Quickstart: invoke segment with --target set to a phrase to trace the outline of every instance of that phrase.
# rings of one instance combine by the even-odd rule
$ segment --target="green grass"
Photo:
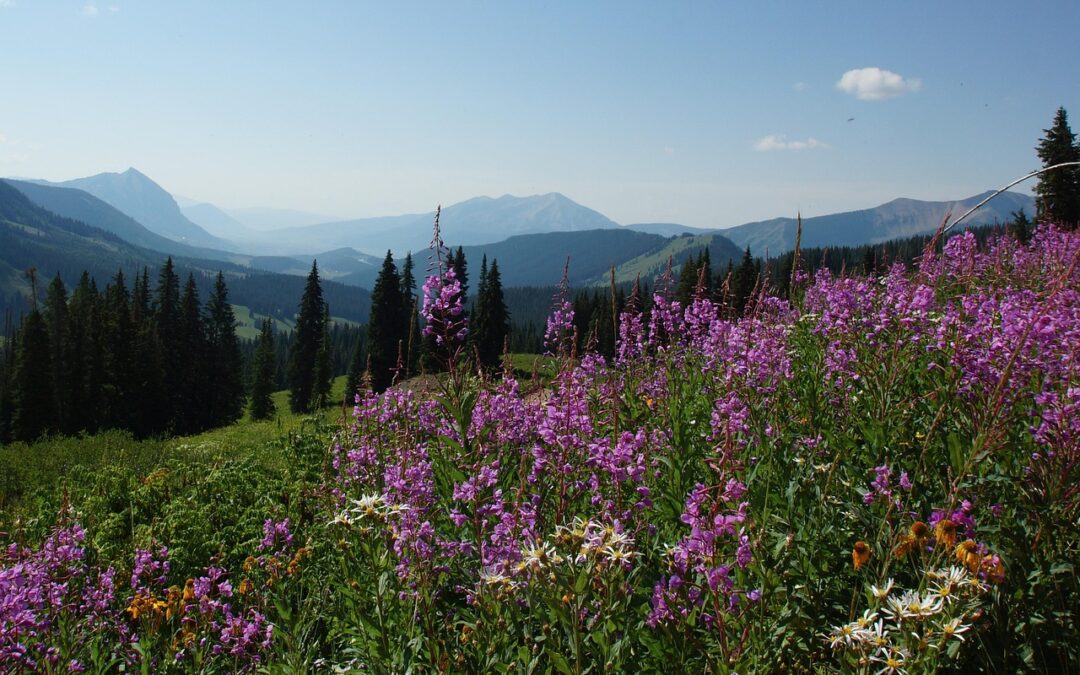
[[[244,305],[233,304],[232,308],[236,321],[236,334],[242,340],[253,340],[258,338],[263,321],[271,317],[267,315],[253,312],[250,308]],[[273,326],[275,333],[292,332],[293,324],[287,321],[273,318]],[[331,316],[331,324],[343,325],[354,327],[361,325],[357,322],[341,317]]]
[[[709,246],[714,236],[710,235],[681,236],[673,238],[663,248],[632,259],[616,267],[615,272],[615,283],[633,282],[639,275],[642,279],[648,279],[662,272],[667,264],[669,258],[677,258],[679,254],[689,249],[693,250]],[[599,278],[589,281],[590,285],[605,285],[610,283],[610,277],[608,273]]]

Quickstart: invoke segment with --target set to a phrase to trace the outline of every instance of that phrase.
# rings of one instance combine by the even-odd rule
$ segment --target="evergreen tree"
[[[747,247],[739,267],[735,270],[732,281],[732,290],[735,312],[738,317],[743,315],[754,291],[758,281],[758,270],[749,247]]]
[[[212,294],[207,303],[205,320],[208,356],[207,363],[210,379],[206,399],[209,406],[208,423],[213,426],[230,424],[242,415],[245,395],[240,347],[235,328],[236,322],[232,307],[228,301],[228,291],[223,274],[219,270]]]
[[[401,293],[404,305],[405,326],[402,332],[405,346],[403,351],[405,359],[405,377],[411,376],[419,361],[419,357],[421,344],[419,322],[419,301],[414,273],[414,262],[410,251],[405,258],[401,278]]]
[[[401,282],[391,252],[388,251],[372,292],[372,306],[368,325],[367,344],[373,390],[377,392],[383,391],[392,384],[400,347],[404,337],[405,319],[406,313],[401,292]]]
[[[95,432],[99,426],[104,408],[102,397],[105,378],[105,345],[102,338],[102,302],[94,282],[84,270],[71,297],[68,307],[71,345],[70,366],[69,431],[76,432],[80,431]]]
[[[180,396],[174,398],[173,418],[175,430],[183,434],[198,432],[211,426],[206,400],[210,395],[210,382],[214,374],[209,369],[209,352],[206,336],[206,329],[201,312],[197,286],[193,273],[189,273],[181,301],[181,315],[179,349],[173,354],[166,353],[179,373]]]
[[[1036,196],[1037,222],[1052,221],[1074,229],[1080,222],[1080,165],[1057,169],[1040,175],[1038,183],[1034,189]],[[1080,147],[1069,126],[1065,109],[1059,108],[1050,129],[1043,130],[1046,134],[1036,149],[1044,168],[1067,162],[1080,161]]]
[[[320,409],[328,405],[330,397],[332,366],[331,361],[331,343],[329,331],[330,320],[328,306],[324,305],[324,311],[323,330],[315,360],[314,367],[311,408]]]
[[[287,373],[290,393],[290,407],[294,413],[306,413],[310,411],[314,387],[315,365],[324,330],[325,314],[324,302],[317,267],[317,261],[313,261],[312,269],[309,274],[298,312],[292,347],[290,351]]]
[[[138,385],[137,369],[142,368],[135,358],[135,327],[132,321],[132,312],[122,270],[118,270],[112,282],[106,287],[104,305],[103,343],[107,345],[105,370],[107,374],[104,385],[105,410],[102,427],[111,428],[134,429],[136,424],[136,409],[139,404],[137,397]]]
[[[1019,241],[1023,243],[1027,243],[1032,233],[1032,225],[1026,213],[1023,209],[1019,209],[1011,213],[1012,219],[1007,226],[1007,231],[1015,237]]]
[[[71,400],[71,390],[68,385],[70,376],[69,360],[70,354],[68,307],[67,291],[58,273],[47,290],[43,315],[49,335],[49,346],[51,369],[49,375],[55,400],[52,407],[56,428],[65,433],[71,433],[69,414]]]
[[[698,262],[693,255],[689,255],[685,261],[680,271],[678,284],[676,293],[676,297],[684,308],[692,300],[698,280]]]
[[[497,260],[493,260],[490,268],[484,276],[483,271],[487,264],[485,256],[480,284],[480,289],[473,320],[471,324],[471,337],[481,364],[486,367],[493,367],[497,366],[510,330],[510,318],[505,302]]]
[[[52,387],[49,337],[47,325],[41,313],[34,307],[24,321],[18,340],[18,350],[15,362],[13,396],[12,435],[15,439],[30,442],[36,440],[45,433],[55,429],[53,413],[54,395]]]
[[[180,355],[184,350],[181,311],[180,281],[170,256],[159,272],[154,304],[152,324],[160,347],[160,355],[163,372],[163,382],[165,397],[159,404],[163,406],[161,417],[167,424],[176,420],[183,406],[187,393],[183,383],[186,379],[185,370],[190,364],[183,361]]]
[[[263,323],[254,359],[251,391],[250,414],[252,420],[260,420],[272,418],[276,409],[271,395],[275,389],[274,382],[277,362],[271,320],[265,319]]]

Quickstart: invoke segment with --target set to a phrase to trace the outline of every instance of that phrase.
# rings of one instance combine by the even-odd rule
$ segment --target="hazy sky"
[[[0,175],[65,179],[134,166],[176,194],[231,207],[271,206],[353,217],[421,212],[479,195],[524,195],[558,191],[621,222],[677,222],[698,226],[725,226],[777,216],[812,215],[872,206],[898,196],[952,200],[997,187],[1039,165],[1033,148],[1060,105],[1071,111],[1074,130],[1080,131],[1080,1],[1048,2],[523,2],[216,2],[0,0]]]

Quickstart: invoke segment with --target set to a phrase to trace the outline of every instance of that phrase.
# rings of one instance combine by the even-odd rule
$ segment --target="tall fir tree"
[[[253,376],[251,386],[250,416],[252,420],[262,420],[272,418],[275,413],[275,406],[272,396],[275,388],[274,384],[277,361],[271,320],[267,319],[263,322],[253,364]]]
[[[325,317],[324,301],[318,273],[317,261],[313,261],[312,269],[309,273],[297,316],[293,342],[288,361],[287,376],[289,387],[290,408],[295,413],[306,413],[310,411],[314,386],[315,366],[317,356],[322,340]]]
[[[414,263],[412,255],[408,251],[404,261],[401,276],[401,292],[404,309],[405,326],[402,331],[404,346],[403,353],[405,371],[402,376],[408,377],[413,374],[419,359],[421,343],[419,321],[419,301],[414,270]]]
[[[1038,222],[1054,222],[1074,230],[1080,223],[1080,166],[1068,166],[1042,174],[1035,188],[1037,217]],[[1056,113],[1051,128],[1044,130],[1045,134],[1036,149],[1044,168],[1063,163],[1080,161],[1080,147],[1069,126],[1066,111],[1062,106]]]
[[[172,357],[180,373],[180,384],[181,396],[175,399],[176,404],[173,411],[174,429],[180,433],[187,434],[198,432],[209,427],[207,399],[213,375],[209,369],[209,353],[197,285],[193,273],[189,273],[181,300],[181,312],[179,349]]]
[[[747,247],[739,267],[735,270],[732,281],[732,292],[735,312],[737,316],[742,316],[746,309],[757,285],[758,279],[758,270],[749,247]]]
[[[479,292],[471,326],[471,338],[480,362],[484,367],[491,368],[498,366],[510,328],[510,316],[505,301],[497,259],[492,261],[491,267],[486,269],[486,256],[482,265],[482,275],[479,285]]]
[[[324,303],[324,319],[322,323],[323,330],[314,364],[311,408],[316,409],[321,409],[327,406],[330,401],[332,367],[331,360],[331,344],[329,330],[330,326],[329,309]]]
[[[211,426],[230,424],[242,415],[245,399],[242,360],[239,341],[236,332],[236,319],[228,299],[228,291],[223,274],[220,270],[216,278],[213,291],[207,303],[205,320],[208,358],[207,362],[210,378],[206,399],[209,406],[208,421]]]
[[[94,282],[84,270],[71,296],[68,307],[71,345],[70,360],[71,375],[70,379],[71,395],[69,399],[69,432],[95,432],[102,418],[103,406],[102,394],[105,380],[105,357],[106,347],[102,338],[102,301]]]
[[[170,256],[159,272],[155,293],[152,323],[160,346],[160,355],[163,371],[163,382],[165,398],[161,403],[163,407],[162,416],[166,424],[175,422],[184,406],[187,393],[185,386],[186,375],[185,370],[190,364],[184,362],[182,356],[184,349],[184,334],[182,329],[180,280]]]
[[[65,433],[72,433],[69,415],[71,402],[70,375],[70,350],[67,290],[58,273],[47,288],[43,315],[49,335],[49,345],[51,370],[49,374],[54,400],[52,411],[56,428]]]
[[[137,369],[142,368],[135,358],[135,347],[136,329],[133,323],[130,301],[122,270],[118,270],[112,281],[106,288],[104,302],[103,343],[108,346],[106,354],[105,406],[104,425],[109,428],[134,429],[136,422],[138,380]]]
[[[372,292],[372,305],[369,319],[367,337],[368,360],[370,364],[370,377],[374,391],[382,392],[392,384],[401,346],[405,337],[404,333],[406,312],[402,296],[401,281],[391,253],[388,250]]]

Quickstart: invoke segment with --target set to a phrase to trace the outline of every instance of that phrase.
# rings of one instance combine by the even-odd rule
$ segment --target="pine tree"
[[[758,281],[758,268],[747,246],[741,263],[734,273],[732,283],[732,290],[735,312],[738,317],[743,315],[754,291]]]
[[[49,339],[47,325],[39,310],[35,306],[23,322],[18,341],[18,350],[14,366],[13,391],[12,437],[29,443],[36,440],[45,433],[55,429],[53,413],[54,395],[52,387]]]
[[[102,302],[95,283],[84,270],[71,296],[68,308],[69,321],[70,363],[69,431],[74,432],[82,431],[95,432],[100,424],[104,408],[102,395],[105,379],[105,357],[106,347],[102,338]]]
[[[194,433],[210,427],[209,408],[207,404],[211,379],[216,375],[209,370],[210,366],[205,324],[201,312],[197,286],[193,273],[189,273],[181,301],[180,324],[180,338],[177,351],[171,355],[174,367],[178,369],[181,395],[174,399],[173,417],[175,430],[182,434]]]
[[[676,297],[684,308],[692,300],[698,279],[698,262],[694,255],[689,255],[685,261],[680,271]]]
[[[510,318],[505,302],[497,260],[493,260],[490,269],[481,277],[479,294],[474,315],[474,320],[471,326],[473,343],[482,365],[486,367],[493,367],[497,366],[510,330]],[[483,269],[487,265],[485,256]]]
[[[330,398],[332,368],[331,359],[331,341],[329,331],[330,322],[328,306],[324,305],[324,311],[323,330],[316,356],[314,365],[311,408],[316,409],[322,409],[328,405]]]
[[[1007,231],[1022,243],[1028,243],[1032,232],[1032,225],[1026,213],[1023,209],[1018,209],[1010,214],[1013,218],[1007,225]]]
[[[230,424],[242,415],[245,395],[240,345],[236,333],[236,320],[231,306],[228,301],[228,292],[223,273],[219,271],[212,294],[207,303],[205,320],[208,356],[207,363],[210,379],[206,398],[209,406],[208,423],[213,426]]]
[[[372,291],[372,304],[368,325],[367,344],[373,390],[380,393],[392,384],[400,346],[404,338],[403,332],[406,314],[401,291],[401,282],[391,252],[387,251],[382,268]]]
[[[134,429],[136,421],[138,382],[137,369],[142,368],[135,358],[135,339],[136,329],[132,321],[130,301],[122,270],[118,270],[113,280],[106,288],[104,302],[103,342],[108,348],[106,352],[106,378],[104,384],[105,409],[102,426],[109,428]]]
[[[256,352],[254,356],[253,374],[251,389],[250,415],[252,420],[262,420],[272,418],[275,412],[275,405],[272,398],[277,362],[271,319],[265,319],[263,323]]]
[[[69,414],[71,399],[71,389],[69,388],[70,370],[69,366],[70,352],[68,307],[67,291],[58,273],[47,290],[43,315],[49,335],[49,345],[51,368],[49,375],[55,400],[52,407],[56,428],[65,433],[71,433]]]
[[[297,317],[293,343],[289,356],[287,377],[290,391],[290,407],[294,413],[306,413],[310,411],[314,386],[315,364],[324,330],[325,312],[323,296],[318,274],[317,261],[313,262],[301,301]]]
[[[405,371],[404,376],[408,377],[412,375],[419,360],[421,337],[419,325],[419,300],[417,294],[416,280],[414,274],[414,262],[410,252],[405,256],[401,277],[401,292],[404,308],[405,325],[402,331],[403,340],[405,345],[403,350]]]
[[[1071,229],[1080,224],[1080,166],[1069,166],[1042,174],[1035,188],[1037,217],[1038,222],[1056,222]],[[1045,134],[1036,149],[1044,168],[1067,162],[1080,161],[1080,147],[1069,126],[1064,107],[1058,109],[1051,128],[1044,130]]]

